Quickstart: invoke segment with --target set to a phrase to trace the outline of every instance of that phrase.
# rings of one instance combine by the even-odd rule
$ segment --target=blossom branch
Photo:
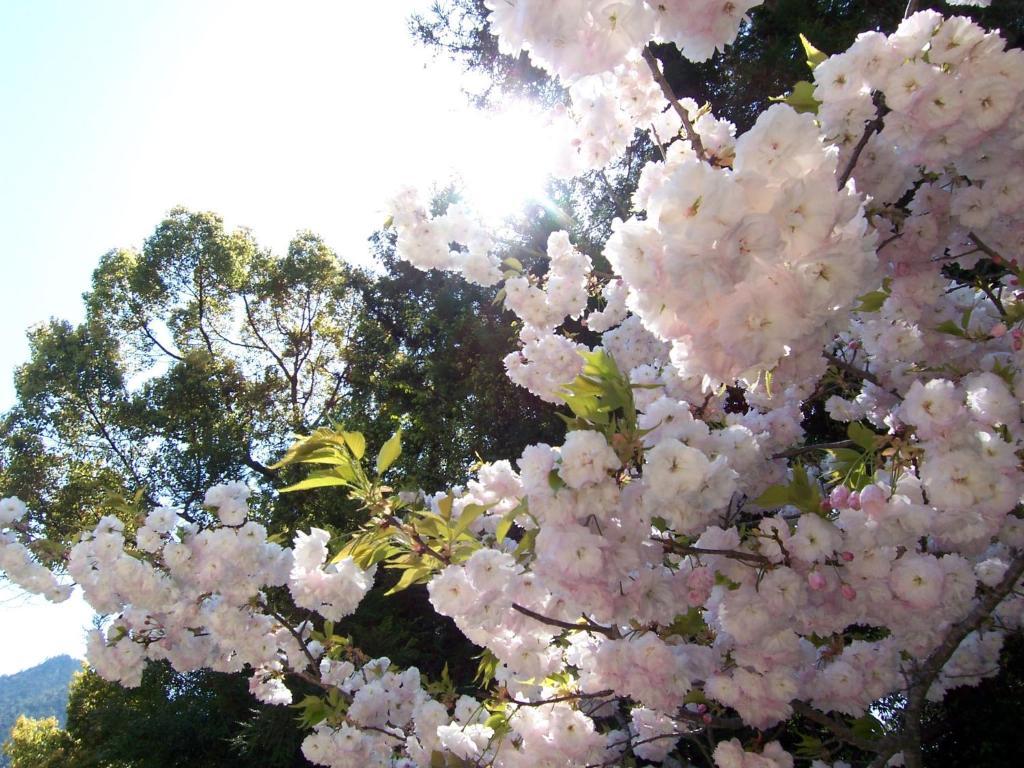
[[[820,450],[824,451],[852,447],[856,444],[851,440],[842,440],[840,441],[819,443],[800,446],[776,453],[772,455],[772,459],[792,458],[806,453]]]
[[[642,55],[661,91],[681,120],[684,131],[688,140],[699,158],[705,161],[710,162],[700,137],[695,130],[691,121],[687,110],[682,105],[676,97],[673,89],[664,74],[657,59],[649,45],[643,48]]]
[[[267,607],[267,614],[276,619],[292,636],[298,643],[309,663],[309,668],[313,669],[317,669],[318,663],[309,650],[305,640],[298,629],[297,631],[286,618],[282,614]],[[303,620],[302,625],[304,626],[308,620]]]
[[[653,540],[662,543],[665,551],[683,555],[698,556],[721,556],[747,563],[767,567],[773,565],[772,561],[763,555],[735,550],[711,549],[680,545],[669,540],[654,538]]]
[[[978,629],[990,616],[1002,600],[1012,592],[1024,573],[1024,552],[1014,551],[1014,556],[1001,581],[983,595],[965,619],[954,625],[940,644],[922,664],[915,666],[911,673],[913,680],[907,692],[907,705],[904,711],[903,732],[891,747],[890,755],[903,749],[907,768],[921,768],[921,719],[929,689],[943,668],[967,636]]]
[[[544,699],[532,702],[528,701],[523,701],[513,698],[510,701],[518,707],[536,707],[568,701],[581,700],[597,698],[603,698],[614,695],[614,690],[608,689],[592,693],[582,693],[568,694],[547,699]]]
[[[430,555],[445,565],[450,565],[450,557],[447,557],[436,551],[425,542],[412,525],[407,526],[396,515],[390,515],[387,519],[389,523],[408,536],[421,551]]]
[[[613,627],[605,627],[589,621],[584,621],[580,623],[573,623],[545,616],[513,602],[512,609],[528,617],[547,625],[574,631],[589,631],[601,634],[611,639],[619,638],[619,632]]]
[[[795,713],[824,727],[841,740],[861,750],[877,753],[880,748],[880,742],[876,740],[866,739],[859,736],[849,727],[840,721],[832,718],[803,701],[794,700],[789,703]]]
[[[884,115],[888,112],[881,94],[876,93],[875,102],[877,109],[875,118],[868,122],[846,165],[837,182],[837,188],[841,190],[846,186],[860,157],[871,137],[882,129],[884,125]]]
[[[825,353],[824,356],[834,367],[862,381],[867,382],[887,391],[902,402],[903,398],[895,389],[887,389],[880,379],[874,373],[858,367],[831,353]]]

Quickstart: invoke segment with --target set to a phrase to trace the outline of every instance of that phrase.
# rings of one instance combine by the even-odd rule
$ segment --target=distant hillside
[[[48,660],[34,667],[12,675],[0,676],[0,743],[6,740],[19,714],[37,718],[55,716],[63,727],[65,720],[68,688],[72,675],[83,667],[81,662],[65,654]],[[0,753],[0,766],[6,766],[6,758]]]

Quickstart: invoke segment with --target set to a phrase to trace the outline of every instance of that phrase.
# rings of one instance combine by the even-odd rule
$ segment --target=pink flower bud
[[[832,489],[829,495],[829,502],[834,509],[842,509],[848,506],[851,493],[850,489],[842,485],[838,485]]]
[[[703,714],[707,712],[708,710],[707,705],[702,703],[697,705],[697,711],[699,714]]]
[[[841,553],[841,558],[846,562],[852,562],[855,558],[854,553],[849,551],[845,551]]]
[[[811,589],[815,591],[820,591],[826,588],[827,581],[824,575],[819,571],[815,570],[808,574],[808,582]]]
[[[857,594],[856,590],[848,584],[843,584],[841,588],[841,592],[843,597],[848,601],[852,601],[856,598]]]
[[[860,494],[856,492],[852,492],[849,497],[848,504],[849,508],[856,510],[859,510],[861,507],[860,498]]]
[[[873,518],[877,518],[883,515],[886,509],[886,504],[887,500],[885,491],[879,485],[870,485],[861,490],[859,496],[859,505],[867,514]]]
[[[713,717],[708,713],[709,714],[704,714],[702,717],[702,721],[706,724],[711,724]]]

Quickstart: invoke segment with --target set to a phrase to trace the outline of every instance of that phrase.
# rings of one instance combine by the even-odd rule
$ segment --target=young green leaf
[[[818,49],[800,32],[799,37],[805,53],[808,66],[812,71],[820,64],[828,58],[828,55]]]
[[[401,454],[401,430],[399,429],[394,434],[382,447],[378,454],[376,462],[376,469],[378,476],[383,475],[386,470],[398,459]]]
[[[341,432],[346,445],[352,453],[356,460],[360,460],[364,456],[366,443],[365,438],[360,432]]]

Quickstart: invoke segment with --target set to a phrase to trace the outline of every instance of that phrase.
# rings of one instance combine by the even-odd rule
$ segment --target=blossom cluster
[[[704,61],[734,39],[748,11],[761,2],[748,0],[722,3],[717,0],[661,0],[655,3],[644,0],[571,0],[552,4],[543,0],[484,0],[491,13],[488,20],[492,31],[497,35],[502,52],[512,55],[527,50],[534,64],[567,81],[612,70],[652,39],[675,43],[687,58],[693,61]]]
[[[72,594],[72,587],[61,583],[50,570],[39,562],[28,547],[21,542],[14,526],[28,514],[27,506],[17,497],[0,498],[0,569],[12,582],[28,592],[45,595],[52,602],[62,602]]]

